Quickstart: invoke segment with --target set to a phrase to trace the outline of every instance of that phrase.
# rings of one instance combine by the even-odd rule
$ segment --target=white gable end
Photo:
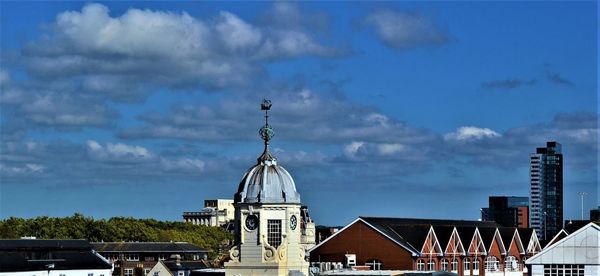
[[[593,223],[590,223],[582,228],[552,245],[550,247],[546,248],[526,261],[526,264],[569,264],[596,265],[600,264],[600,226]]]

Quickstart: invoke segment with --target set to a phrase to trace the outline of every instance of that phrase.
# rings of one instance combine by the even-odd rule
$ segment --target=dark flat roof
[[[196,253],[206,253],[208,250],[186,242],[97,242],[95,243],[91,243],[95,250],[99,252],[165,252]]]
[[[53,269],[67,270],[84,269],[111,269],[112,267],[110,263],[92,251],[91,245],[86,240],[50,240],[25,239],[21,240],[0,240],[0,272],[12,272],[42,270],[47,270],[49,266],[53,266]]]

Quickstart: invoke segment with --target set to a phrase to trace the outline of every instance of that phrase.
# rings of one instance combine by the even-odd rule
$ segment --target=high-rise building
[[[488,208],[482,208],[482,221],[494,221],[500,225],[506,227],[512,227],[527,228],[529,224],[528,217],[528,213],[529,197],[503,196],[490,196]]]
[[[563,226],[563,157],[561,151],[561,144],[554,141],[548,141],[546,147],[537,148],[535,153],[530,154],[530,214],[529,219],[530,223],[530,227],[534,228],[540,239],[546,240],[551,238],[561,230]]]

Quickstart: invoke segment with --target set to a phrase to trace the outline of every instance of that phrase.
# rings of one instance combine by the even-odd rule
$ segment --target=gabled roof
[[[422,219],[408,218],[372,217],[363,217],[361,216],[352,222],[309,250],[310,253],[336,236],[355,223],[361,221],[367,225],[410,252],[414,255],[420,255],[429,232],[432,226],[437,237],[442,252],[445,249],[453,229],[456,226],[466,229],[473,234],[476,227],[494,228],[498,226],[495,222],[474,221],[454,220]],[[470,241],[471,237],[466,238]]]
[[[501,227],[503,228],[498,228],[499,233],[501,237],[503,244],[505,248],[503,248],[507,251],[509,250],[510,246],[515,235],[515,228],[509,227]]]
[[[486,248],[486,251],[489,251],[490,248],[489,247],[492,243],[494,236],[495,236],[496,228],[483,227],[479,227],[478,230],[482,239],[482,241]]]
[[[96,251],[105,253],[116,252],[146,252],[185,253],[204,253],[209,251],[207,250],[186,242],[99,242],[97,243],[91,243]]]
[[[93,251],[89,243],[84,240],[39,240],[0,240],[0,272],[13,272],[24,271],[47,270],[51,264],[56,270],[95,269],[111,269],[112,267],[108,261]]]
[[[466,250],[468,250],[468,248],[475,233],[476,227],[466,226],[458,226],[460,227],[456,227],[457,231],[465,249]]]
[[[562,230],[554,236],[545,246],[546,247],[548,247],[564,238],[568,236],[568,232],[564,229],[560,229]]]
[[[517,228],[517,230],[519,233],[520,238],[525,242],[529,242],[529,239],[530,241],[532,235],[534,232],[532,228]]]
[[[434,226],[434,230],[443,251],[447,248],[451,236],[454,229],[454,226]]]
[[[590,223],[564,238],[545,248],[540,252],[526,260],[525,263],[529,265],[532,264],[584,264],[597,265],[600,261],[600,237],[600,226],[594,223]]]

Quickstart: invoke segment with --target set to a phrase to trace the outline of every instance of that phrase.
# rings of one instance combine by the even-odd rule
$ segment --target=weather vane
[[[261,138],[265,141],[265,145],[268,145],[270,140],[271,140],[274,135],[274,131],[272,127],[268,124],[268,112],[270,109],[272,105],[271,101],[268,99],[263,99],[263,101],[261,104],[261,110],[265,110],[265,124],[259,131]]]

